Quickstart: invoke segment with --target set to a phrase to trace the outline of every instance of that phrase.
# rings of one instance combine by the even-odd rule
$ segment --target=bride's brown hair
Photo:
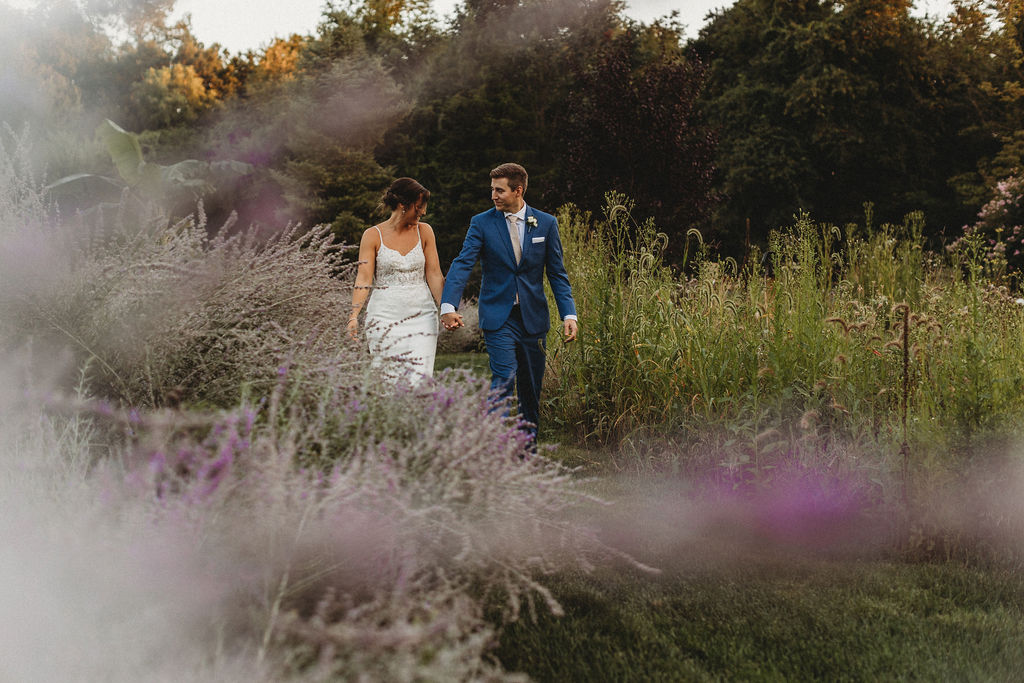
[[[421,201],[426,202],[430,199],[430,191],[413,178],[403,177],[395,180],[384,194],[377,208],[381,212],[393,211],[400,205],[407,207],[413,206]]]

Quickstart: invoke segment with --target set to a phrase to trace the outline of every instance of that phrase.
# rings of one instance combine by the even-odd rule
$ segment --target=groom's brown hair
[[[528,177],[526,169],[522,166],[516,163],[504,163],[493,169],[489,174],[491,179],[504,178],[508,179],[509,187],[514,190],[517,187],[523,187],[524,194],[527,187]]]

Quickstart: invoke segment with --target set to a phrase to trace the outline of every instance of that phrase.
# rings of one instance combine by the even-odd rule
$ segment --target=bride
[[[432,228],[419,219],[425,214],[430,192],[411,177],[396,179],[382,198],[381,205],[392,211],[389,219],[366,230],[361,237],[358,268],[348,329],[353,336],[358,335],[360,310],[366,305],[366,335],[374,365],[386,367],[389,375],[396,376],[406,369],[411,371],[413,381],[432,375],[438,334],[438,307],[444,283]]]

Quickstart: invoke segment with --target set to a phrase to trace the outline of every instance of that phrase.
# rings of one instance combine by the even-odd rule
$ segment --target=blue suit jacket
[[[550,318],[542,279],[546,271],[561,318],[576,313],[570,284],[564,267],[562,250],[556,217],[526,206],[526,224],[520,227],[526,231],[521,261],[517,266],[504,214],[494,208],[473,217],[461,251],[450,267],[443,290],[442,302],[458,307],[468,278],[476,261],[480,260],[482,267],[482,279],[479,303],[479,327],[487,331],[499,329],[508,318],[518,292],[521,313],[526,331],[532,335],[540,334],[550,329]],[[531,226],[531,217],[537,222]]]

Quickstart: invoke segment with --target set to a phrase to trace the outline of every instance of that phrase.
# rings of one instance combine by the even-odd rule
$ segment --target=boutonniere
[[[537,226],[537,220],[535,216],[531,215],[526,218],[527,228],[527,232],[530,232],[533,228]]]

